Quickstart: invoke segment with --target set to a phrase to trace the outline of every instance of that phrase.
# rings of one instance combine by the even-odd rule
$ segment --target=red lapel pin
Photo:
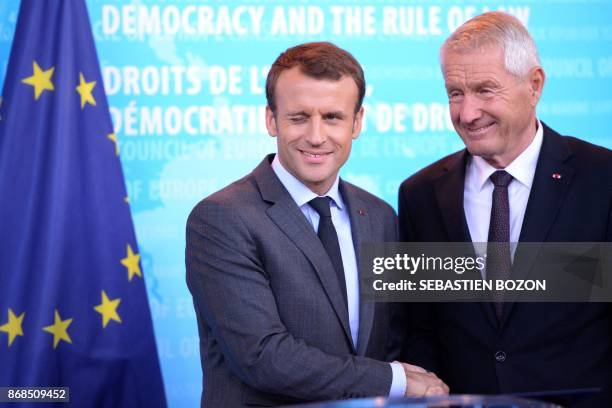
[[[359,209],[358,212],[359,215],[363,216],[365,215],[365,211],[361,209]]]
[[[553,173],[552,176],[553,179],[558,180],[562,178],[561,174],[557,173]]]

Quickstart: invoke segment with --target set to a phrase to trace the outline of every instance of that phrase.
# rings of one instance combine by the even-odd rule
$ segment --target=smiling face
[[[355,108],[358,98],[358,87],[350,76],[343,76],[337,81],[313,78],[302,73],[298,66],[282,72],[277,80],[275,92],[276,106],[275,114],[268,106],[266,110],[266,125],[270,135],[277,138],[278,157],[283,167],[310,189],[319,195],[324,195],[333,184],[341,167],[347,161],[351,148],[352,140],[357,138],[361,129],[363,114],[363,107],[355,114]]]
[[[498,47],[486,46],[479,49],[464,51],[446,50],[443,59],[443,71],[449,102],[451,118],[455,129],[472,155],[480,156],[496,168],[503,168],[507,166],[527,148],[533,139],[536,131],[535,109],[540,96],[544,81],[544,74],[542,69],[538,67],[533,69],[522,79],[508,73],[505,67],[503,50]]]

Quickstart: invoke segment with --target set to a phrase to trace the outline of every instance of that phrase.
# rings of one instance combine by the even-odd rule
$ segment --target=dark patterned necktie
[[[328,197],[317,197],[309,202],[310,206],[319,214],[320,218],[317,234],[323,245],[330,259],[335,271],[343,297],[345,306],[347,305],[347,293],[342,258],[337,233],[332,221],[330,207],[331,199]]]
[[[509,276],[511,267],[510,240],[510,224],[509,220],[510,216],[509,205],[508,186],[514,178],[505,171],[496,171],[489,177],[494,185],[488,238],[488,242],[493,244],[487,245],[487,259],[486,263],[487,279],[492,280],[506,280]],[[503,309],[503,292],[494,291],[493,299],[496,316],[499,322],[501,320]]]

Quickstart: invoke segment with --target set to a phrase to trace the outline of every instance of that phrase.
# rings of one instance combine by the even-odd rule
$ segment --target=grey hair
[[[522,23],[515,16],[502,12],[487,12],[471,19],[455,30],[451,36],[447,38],[440,50],[440,59],[442,67],[444,66],[444,55],[447,50],[460,52],[478,49],[484,46],[500,46],[504,53],[505,69],[511,74],[523,79],[531,69],[541,65],[537,49],[532,37]]]

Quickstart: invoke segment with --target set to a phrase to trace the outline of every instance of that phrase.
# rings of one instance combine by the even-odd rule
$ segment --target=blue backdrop
[[[341,175],[395,205],[398,184],[418,169],[463,146],[450,124],[444,87],[438,65],[438,48],[449,33],[465,20],[488,9],[512,12],[527,25],[538,45],[547,80],[538,110],[539,117],[557,130],[612,148],[607,126],[612,116],[612,26],[608,0],[446,1],[323,1],[295,2],[279,0],[257,1],[87,0],[89,12],[124,169],[147,285],[168,401],[172,407],[197,405],[201,386],[197,325],[185,281],[184,258],[184,227],[188,213],[200,199],[250,171],[266,153],[275,150],[275,140],[266,135],[263,118],[265,76],[269,66],[281,51],[297,43],[316,40],[329,40],[351,51],[364,67],[367,82],[365,130],[354,144],[351,156]],[[20,0],[0,1],[0,83],[3,82]]]

